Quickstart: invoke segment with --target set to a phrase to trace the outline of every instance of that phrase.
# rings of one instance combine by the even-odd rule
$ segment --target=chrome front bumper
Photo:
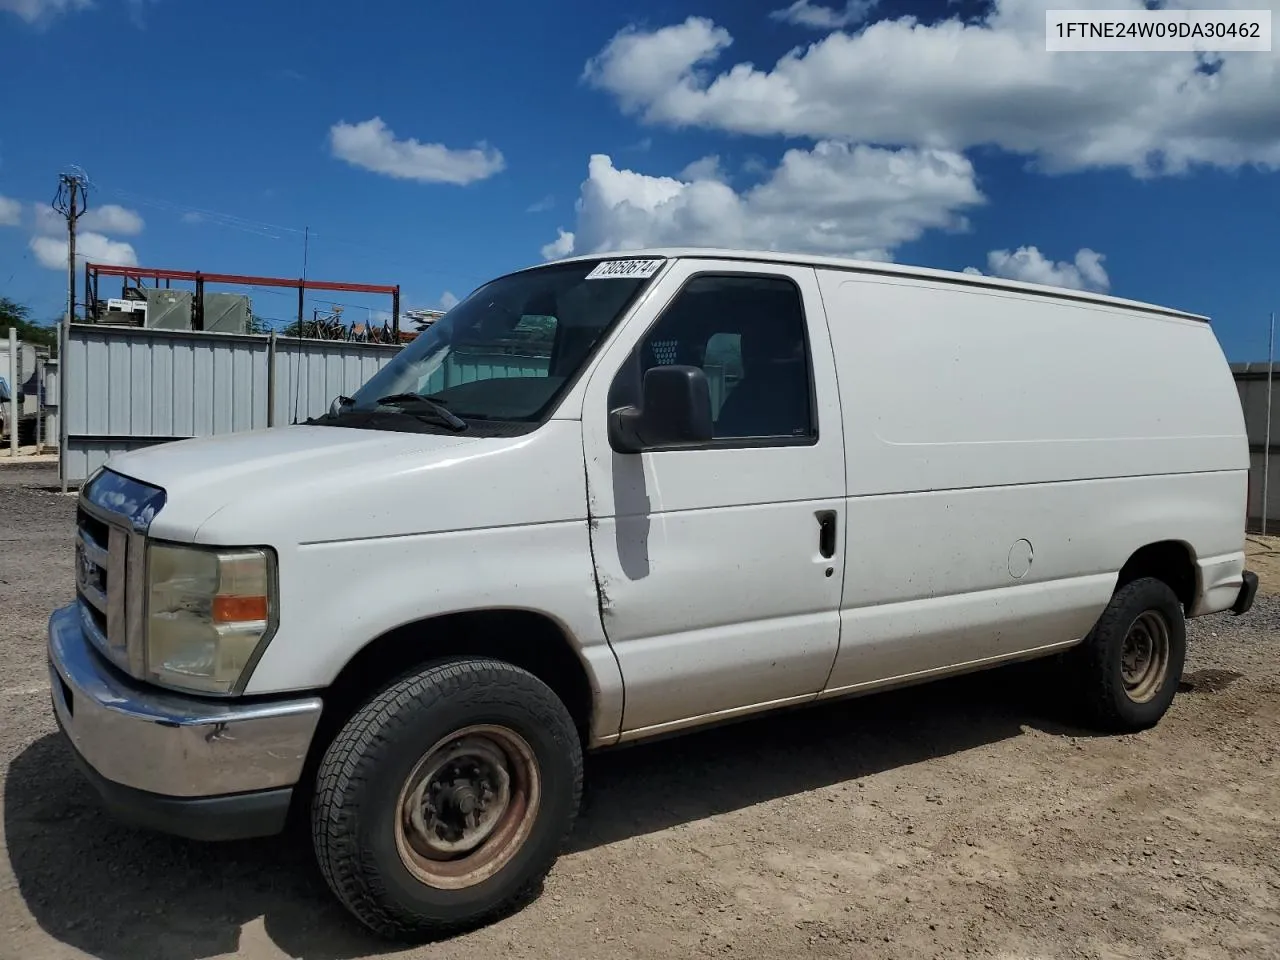
[[[285,792],[298,782],[321,713],[322,701],[317,697],[247,703],[176,695],[124,679],[94,651],[85,635],[76,604],[57,610],[49,620],[48,644],[53,706],[59,723],[85,765],[106,783],[98,783],[103,795],[114,784],[131,795],[142,793],[172,807],[174,801],[198,801],[191,809],[194,813],[202,801],[266,791]]]

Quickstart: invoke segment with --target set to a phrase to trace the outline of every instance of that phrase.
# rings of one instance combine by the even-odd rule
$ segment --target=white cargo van
[[[367,926],[389,936],[430,936],[486,921],[518,900],[550,869],[578,811],[583,752],[769,710],[1053,655],[1085,718],[1106,731],[1151,727],[1170,706],[1184,662],[1185,618],[1250,608],[1258,580],[1243,567],[1248,452],[1240,404],[1219,345],[1205,319],[1156,306],[984,277],[775,253],[657,250],[555,262],[501,277],[473,292],[360,389],[309,424],[147,448],[115,458],[86,484],[79,499],[76,602],[51,616],[49,642],[55,714],[109,808],[132,821],[199,839],[278,833],[291,810],[310,819],[318,862],[337,896]]]

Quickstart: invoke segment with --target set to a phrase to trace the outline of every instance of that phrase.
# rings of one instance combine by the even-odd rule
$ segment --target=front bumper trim
[[[291,787],[222,796],[202,797],[171,797],[139,790],[106,779],[78,752],[72,751],[75,761],[90,784],[94,787],[107,811],[119,821],[138,827],[199,841],[213,842],[274,836],[284,830],[288,818],[293,792]]]
[[[86,639],[75,604],[57,610],[49,620],[48,644],[53,706],[57,719],[81,760],[107,783],[164,799],[216,798],[292,787],[299,779],[323,707],[319,697],[250,702],[216,701],[161,691],[127,679],[106,664]]]

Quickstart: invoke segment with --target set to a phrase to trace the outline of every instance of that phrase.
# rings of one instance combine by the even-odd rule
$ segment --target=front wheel
[[[1181,604],[1171,587],[1155,578],[1140,578],[1119,588],[1085,641],[1070,654],[1074,661],[1085,719],[1092,725],[1108,732],[1135,732],[1155,726],[1171,705],[1181,678],[1186,652],[1185,620]]]
[[[319,768],[311,821],[318,864],[331,888],[348,909],[371,930],[390,938],[434,938],[483,924],[522,902],[550,870],[578,812],[582,779],[582,749],[571,717],[557,696],[532,674],[501,661],[470,659],[435,664],[390,686],[355,713],[328,748]]]

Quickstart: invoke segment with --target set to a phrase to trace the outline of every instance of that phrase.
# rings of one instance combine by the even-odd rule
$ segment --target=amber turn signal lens
[[[212,605],[212,620],[216,623],[230,623],[260,621],[265,621],[268,616],[268,598],[264,596],[231,596],[219,595],[214,597]]]

